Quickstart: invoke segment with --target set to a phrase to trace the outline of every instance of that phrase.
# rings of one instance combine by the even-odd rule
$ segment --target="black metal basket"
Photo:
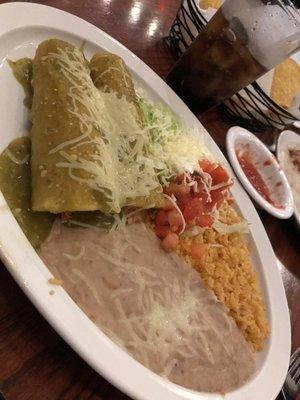
[[[264,91],[256,81],[243,90],[243,96],[240,92],[230,99],[225,101],[221,107],[222,112],[234,123],[257,132],[262,132],[269,128],[276,128],[281,129],[285,126],[295,122],[297,118],[274,102]],[[197,5],[195,0],[182,0],[181,5],[166,41],[167,45],[176,61],[189,46],[196,36],[206,25],[207,21]]]

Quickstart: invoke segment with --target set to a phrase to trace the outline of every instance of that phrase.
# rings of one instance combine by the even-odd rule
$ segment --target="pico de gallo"
[[[202,159],[199,163],[199,170],[192,173],[184,173],[179,175],[164,188],[165,206],[157,211],[154,220],[154,227],[156,235],[161,239],[161,243],[164,250],[170,252],[175,250],[179,240],[179,236],[193,227],[208,228],[212,227],[217,215],[217,211],[225,199],[229,199],[229,189],[232,184],[232,180],[223,166],[217,163]],[[205,245],[192,242],[191,249],[191,256],[194,258],[201,258],[205,250]]]

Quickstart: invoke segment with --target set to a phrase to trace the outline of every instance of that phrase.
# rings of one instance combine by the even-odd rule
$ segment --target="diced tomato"
[[[206,249],[207,245],[203,244],[200,244],[194,241],[191,244],[190,250],[190,254],[193,259],[200,259],[204,256]]]
[[[207,192],[203,190],[204,191],[200,191],[200,192],[195,194],[194,197],[200,199],[203,205],[208,201],[208,196]]]
[[[168,214],[167,212],[163,210],[159,210],[156,215],[155,220],[155,224],[160,226],[167,225],[168,225]]]
[[[176,225],[170,227],[171,232],[173,232],[177,234],[178,234],[180,233],[182,229],[182,225],[178,226],[174,226]]]
[[[212,176],[212,181],[213,185],[216,185],[222,183],[228,182],[229,178],[229,176],[226,170],[220,165],[217,166],[217,167],[210,172],[211,178]]]
[[[212,217],[209,215],[202,214],[202,215],[196,217],[195,220],[196,224],[201,227],[211,227],[214,221]]]
[[[168,252],[174,251],[176,249],[179,239],[178,235],[175,233],[170,233],[163,239],[161,244],[164,250]]]
[[[171,231],[169,226],[156,226],[155,229],[154,229],[157,236],[162,239],[166,237]]]
[[[201,199],[197,198],[193,198],[195,199],[192,199],[190,203],[189,203],[185,206],[183,211],[183,215],[186,221],[190,221],[192,220],[199,215],[201,215],[203,211],[203,205]]]
[[[219,189],[211,191],[210,196],[211,194],[211,203],[209,203],[210,210],[211,209],[213,208],[216,203],[218,208],[224,200],[224,193],[222,192],[223,188],[220,189]]]
[[[170,210],[174,209],[174,205],[171,200],[167,199],[165,199],[165,204],[163,209],[166,211],[170,211]]]
[[[177,184],[172,182],[170,183],[169,184],[169,185],[164,187],[163,190],[165,194],[170,195],[173,193],[173,189],[174,185],[178,185]]]
[[[178,228],[181,224],[182,226],[182,219],[178,211],[179,210],[174,209],[170,211],[168,211],[167,216],[168,221],[171,227],[175,227]]]
[[[179,174],[175,179],[176,182],[178,183],[182,183],[184,178],[184,174]]]
[[[200,176],[196,176],[195,175],[194,180],[197,181],[197,192],[194,193],[198,193],[202,191],[203,191],[204,187],[204,185],[202,181]]]
[[[184,195],[190,193],[190,187],[186,185],[182,184],[178,184],[173,182],[171,182],[168,187],[164,188],[164,192],[169,195],[173,194],[177,197],[178,196]]]
[[[187,194],[187,195],[178,196],[178,198],[177,203],[181,210],[185,208],[184,207],[192,200],[192,198],[191,194]]]
[[[181,196],[188,195],[189,194],[191,189],[190,186],[188,186],[183,184],[181,185],[177,188],[177,191],[178,192],[174,193],[177,198],[177,196]]]
[[[179,207],[187,224],[195,224],[201,227],[211,227],[213,223],[213,217],[209,215],[215,206],[219,207],[227,196],[228,191],[226,190],[231,184],[229,181],[229,176],[225,169],[219,164],[206,160],[200,160],[199,165],[204,172],[211,175],[213,185],[224,184],[221,188],[211,191],[209,195],[204,189],[202,178],[199,174],[195,173],[191,175],[191,179],[198,183],[191,186],[184,184],[184,174],[178,175],[173,182],[170,183],[168,187],[164,188],[164,193],[176,198],[178,207]],[[172,201],[166,199],[164,208],[157,213],[155,220],[157,234],[160,238],[165,239],[170,234],[174,233],[178,234],[182,228],[182,218]]]
[[[199,165],[201,169],[202,169],[204,173],[205,172],[210,174],[213,169],[216,168],[216,164],[211,162],[212,161],[206,160],[201,160],[200,162],[199,160]]]

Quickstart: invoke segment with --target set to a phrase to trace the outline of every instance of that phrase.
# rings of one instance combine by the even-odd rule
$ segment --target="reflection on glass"
[[[154,36],[154,34],[155,34],[157,30],[159,25],[159,21],[158,19],[154,19],[149,25],[147,32],[148,36]]]
[[[141,12],[142,10],[142,6],[143,6],[141,2],[140,1],[136,1],[133,5],[130,11],[130,15],[129,18],[131,23],[137,23],[139,21]]]

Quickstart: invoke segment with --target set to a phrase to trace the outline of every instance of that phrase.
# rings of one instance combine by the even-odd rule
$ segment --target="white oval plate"
[[[292,131],[288,130],[286,130],[281,133],[278,139],[277,146],[277,157],[284,171],[284,166],[283,159],[285,151],[290,147],[293,146],[297,145],[297,147],[300,147],[300,135]],[[297,223],[300,228],[300,211],[296,209],[296,206],[294,209],[294,216]],[[292,187],[292,191],[293,193],[293,189]]]
[[[241,388],[225,395],[196,393],[171,383],[151,372],[136,361],[105,336],[74,303],[63,288],[59,287],[53,297],[48,294],[52,287],[48,283],[51,274],[33,249],[21,230],[0,193],[0,254],[9,271],[28,297],[54,328],[73,348],[82,357],[99,373],[130,396],[142,400],[174,400],[185,399],[202,400],[206,399],[221,400],[273,400],[279,391],[287,372],[290,350],[290,324],[286,298],[281,278],[273,251],[263,226],[249,198],[237,182],[232,191],[240,211],[251,224],[249,239],[253,261],[259,278],[266,304],[271,328],[271,335],[263,352],[257,355],[257,364],[256,373],[250,381]],[[163,81],[145,64],[117,41],[92,25],[74,16],[50,7],[26,3],[9,3],[0,5],[0,85],[1,89],[0,104],[0,119],[1,123],[0,152],[14,138],[26,133],[27,111],[22,105],[23,91],[13,77],[5,59],[9,58],[14,59],[25,56],[32,57],[38,44],[44,39],[58,37],[79,46],[86,39],[85,52],[88,58],[96,51],[106,50],[120,55],[128,65],[137,86],[146,89],[150,98],[164,102],[189,125],[196,125],[210,151],[231,170],[229,165],[216,144],[197,119],[185,105]]]

